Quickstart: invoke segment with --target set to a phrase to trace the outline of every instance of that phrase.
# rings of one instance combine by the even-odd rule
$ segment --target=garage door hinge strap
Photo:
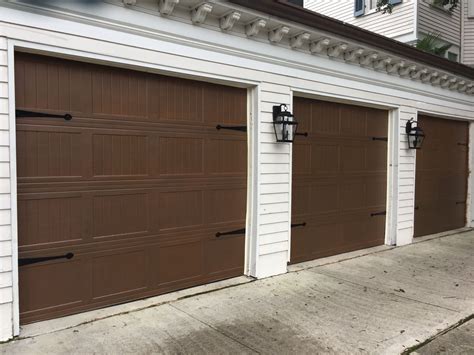
[[[43,257],[26,258],[22,258],[18,260],[18,265],[21,266],[29,265],[52,260],[61,259],[71,259],[75,256],[74,255],[73,253],[68,253],[64,255],[55,256]]]
[[[247,126],[227,126],[217,125],[216,128],[218,130],[224,129],[227,130],[232,130],[244,132],[247,132]]]
[[[382,211],[382,212],[371,213],[371,217],[378,216],[386,215],[386,211]]]
[[[383,141],[388,142],[388,138],[386,137],[372,137],[372,140],[375,141]]]
[[[462,146],[468,146],[468,143],[458,142],[457,145]]]
[[[302,133],[295,133],[296,136],[301,136],[308,137],[308,133],[306,132]]]
[[[465,204],[466,204],[466,201],[458,201],[457,200],[456,205]]]
[[[244,227],[243,229],[233,230],[235,231],[223,232],[218,232],[216,233],[216,237],[218,238],[222,236],[234,235],[238,235],[245,234],[246,230]]]
[[[72,115],[68,114],[69,113],[63,115],[46,113],[37,112],[21,110],[16,110],[16,117],[37,117],[58,118],[62,118],[67,121],[71,120],[72,119]]]
[[[291,228],[301,227],[305,227],[306,226],[306,222],[302,222],[304,223],[295,224],[291,224]]]

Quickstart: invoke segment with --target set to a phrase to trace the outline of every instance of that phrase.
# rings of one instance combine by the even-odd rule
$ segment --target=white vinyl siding
[[[424,34],[432,33],[432,32],[441,34],[440,38],[457,46],[461,45],[460,41],[461,35],[461,27],[460,6],[457,7],[452,13],[448,11],[437,8],[431,4],[433,0],[418,0],[418,31]]]
[[[374,10],[370,10],[370,0],[365,0],[366,6],[365,15],[358,17],[354,17],[354,0],[305,0],[305,8],[319,13],[360,27],[370,31],[375,32],[388,37],[393,38],[415,32],[415,14],[414,16],[415,7],[414,0],[404,0],[401,4],[397,4],[392,14],[383,14]]]
[[[7,42],[4,37],[0,37],[0,318],[0,341],[5,339],[4,334],[12,334],[13,286],[12,259],[11,213],[10,178],[10,162],[9,140],[8,97]]]
[[[474,65],[474,4],[474,0],[463,0],[463,14],[464,18],[463,25],[464,28],[462,48],[462,60],[463,64],[470,65]],[[473,17],[469,17],[469,6],[473,15]]]

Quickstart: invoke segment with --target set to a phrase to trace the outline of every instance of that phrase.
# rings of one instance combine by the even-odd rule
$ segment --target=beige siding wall
[[[474,65],[474,0],[463,0],[463,10],[462,8],[463,16],[463,30],[462,57],[462,63],[469,65]],[[471,2],[471,16],[469,16],[469,2]]]
[[[415,29],[415,25],[414,21],[415,17],[415,0],[404,0],[399,6],[398,4],[392,14],[386,14],[378,13],[374,11],[370,11],[366,7],[366,14],[359,17],[354,17],[354,0],[305,0],[305,7],[311,10],[363,28],[392,38],[413,33]],[[366,0],[366,5],[370,2]]]
[[[453,13],[437,8],[431,4],[433,0],[418,0],[418,31],[425,34],[432,32],[436,32],[440,33],[442,39],[457,46],[461,45],[460,41],[461,35],[460,36],[461,28],[461,15],[460,7],[456,8]]]

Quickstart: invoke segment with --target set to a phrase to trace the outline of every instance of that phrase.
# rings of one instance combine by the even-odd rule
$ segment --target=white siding
[[[372,11],[360,17],[354,17],[354,0],[305,0],[305,6],[306,8],[330,17],[346,22],[391,38],[414,33],[415,24],[414,22],[415,16],[414,12],[415,8],[414,0],[404,0],[401,4],[396,6],[392,14],[383,14]]]
[[[431,5],[431,0],[418,0],[418,31],[424,34],[432,32],[441,34],[440,38],[457,46],[461,45],[460,41],[461,35],[460,36],[461,26],[460,8],[459,6],[452,12],[441,10]]]
[[[474,65],[474,0],[463,0],[463,8],[462,10],[463,14],[463,18],[462,55],[462,63],[469,65]],[[470,8],[471,6],[472,17],[469,16],[469,1],[471,1]]]
[[[12,300],[13,296],[12,249],[11,222],[11,212],[10,208],[11,204],[10,187],[10,168],[9,164],[10,158],[9,150],[8,113],[8,97],[7,42],[4,37],[0,37],[0,341],[9,338],[12,332],[12,316],[13,305]]]
[[[398,160],[399,171],[398,172],[398,211],[397,218],[398,222],[397,229],[397,245],[405,245],[411,243],[414,231],[413,227],[414,223],[415,176],[416,170],[415,164],[416,158],[416,151],[407,149],[407,138],[405,132],[405,126],[408,120],[412,118],[416,118],[417,112],[415,108],[407,107],[401,107],[399,112],[400,134],[400,150]]]

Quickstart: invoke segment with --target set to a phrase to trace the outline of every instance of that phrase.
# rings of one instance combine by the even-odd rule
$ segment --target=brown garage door
[[[247,144],[246,133],[216,129],[216,124],[246,125],[246,90],[175,78],[27,54],[16,53],[16,109],[47,113],[72,113],[72,120],[42,117],[17,118],[19,252],[20,264],[30,263],[44,257],[74,254],[72,259],[56,259],[20,266],[20,310],[22,323],[46,319],[145,297],[243,274],[244,250],[244,234],[216,237],[216,233],[245,228]]]
[[[414,235],[417,237],[464,227],[466,223],[467,180],[468,172],[468,122],[449,120],[426,116],[419,116],[418,120],[426,135],[422,149],[417,151],[416,167],[415,212],[415,230]]]
[[[383,244],[385,235],[385,224],[387,169],[387,131],[388,114],[386,111],[301,98],[294,98],[294,115],[300,123],[298,130],[302,133],[308,132],[308,137],[298,136],[293,148],[292,243],[290,262],[294,263]],[[304,222],[306,226],[298,226]]]

